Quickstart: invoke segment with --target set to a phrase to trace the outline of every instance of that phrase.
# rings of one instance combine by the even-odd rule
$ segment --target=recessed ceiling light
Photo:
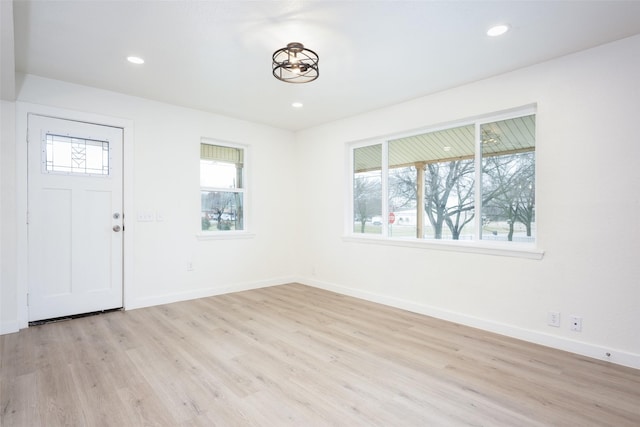
[[[297,108],[301,108],[303,107],[303,103],[301,102],[294,102],[290,105],[292,105],[292,107]]]
[[[449,152],[451,149],[451,147],[449,146],[444,146],[443,149],[445,152]]]
[[[499,36],[505,33],[510,29],[509,25],[505,24],[500,24],[502,25],[497,25],[492,27],[487,31],[487,35],[493,37]]]
[[[141,58],[136,56],[128,56],[127,59],[130,63],[137,64],[142,64],[145,62],[144,59]]]

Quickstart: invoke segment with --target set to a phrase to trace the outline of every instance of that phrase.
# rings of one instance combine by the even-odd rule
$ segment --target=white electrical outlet
[[[189,271],[193,271],[193,262],[189,261],[186,266],[188,272]]]
[[[560,313],[558,312],[551,312],[551,311],[547,313],[547,322],[549,326],[558,327],[560,326]]]
[[[582,328],[582,318],[577,316],[570,316],[569,318],[570,326],[570,330],[573,331],[577,332],[581,332]]]

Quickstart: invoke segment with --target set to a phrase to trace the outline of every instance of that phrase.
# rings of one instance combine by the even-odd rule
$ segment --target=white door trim
[[[133,263],[134,235],[135,231],[133,185],[134,136],[134,122],[130,120],[18,101],[16,106],[16,199],[18,224],[17,235],[18,246],[17,251],[17,296],[19,328],[28,328],[28,308],[27,303],[28,281],[28,261],[27,228],[26,220],[27,214],[27,193],[28,187],[27,158],[27,141],[28,115],[32,114],[122,128],[123,132],[123,209],[125,230],[123,248],[123,305],[126,310],[131,297],[130,283],[133,283]]]

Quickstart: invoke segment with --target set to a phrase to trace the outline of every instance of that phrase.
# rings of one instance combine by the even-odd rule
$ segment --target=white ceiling
[[[97,87],[293,130],[298,130],[390,105],[640,33],[640,1],[238,1],[56,1],[52,0],[28,1],[13,1],[16,71]],[[278,81],[271,75],[271,54],[294,40],[319,53],[320,78],[308,84],[291,84]],[[500,38],[490,38],[484,33],[491,25],[508,22],[512,30]],[[146,64],[137,67],[124,59],[131,54],[145,58]],[[302,109],[291,108],[293,100],[305,103]]]

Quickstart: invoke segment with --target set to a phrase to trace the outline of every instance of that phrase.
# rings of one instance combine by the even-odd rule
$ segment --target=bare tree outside
[[[355,221],[360,223],[360,233],[365,233],[367,221],[370,221],[373,216],[381,214],[381,186],[380,171],[374,174],[366,173],[356,174],[354,178],[354,205]]]
[[[432,163],[427,166],[425,177],[426,182],[425,189],[425,210],[434,230],[434,239],[442,239],[443,225],[447,225],[454,240],[458,240],[465,225],[472,221],[474,217],[474,165],[473,160],[459,160],[450,162]]]
[[[362,147],[354,149],[353,202],[353,221],[359,224],[359,233],[374,233],[378,234],[382,233],[382,228],[378,227],[382,222],[375,227],[367,227],[367,222],[371,222],[374,216],[380,216],[382,212],[382,144],[376,144],[369,146]],[[358,232],[354,223],[354,232]]]
[[[453,239],[457,240],[465,225],[472,221],[474,217],[474,167],[473,160],[460,160],[445,162],[435,162],[423,165],[393,169],[389,176],[389,194],[390,205],[400,209],[411,209],[416,207],[417,195],[417,167],[425,167],[425,187],[424,210],[433,230],[433,238],[442,239],[445,225],[450,231]]]
[[[532,224],[535,219],[535,165],[533,152],[487,157],[484,161],[483,188],[493,195],[484,205],[483,214],[485,221],[506,222],[508,226],[507,241],[513,241],[514,232],[516,221],[521,223],[525,226],[527,238],[532,236]]]
[[[242,195],[233,192],[203,191],[201,194],[201,203],[203,216],[202,223],[203,232],[209,230],[213,221],[217,230],[230,230],[234,229],[238,230],[242,229],[242,223],[238,224],[239,220],[242,216],[242,202],[241,204]],[[240,203],[237,202],[239,197]]]
[[[389,205],[394,207],[394,209],[415,209],[416,205],[416,194],[417,190],[416,183],[416,169],[413,165],[409,167],[404,167],[391,169],[389,172]]]

